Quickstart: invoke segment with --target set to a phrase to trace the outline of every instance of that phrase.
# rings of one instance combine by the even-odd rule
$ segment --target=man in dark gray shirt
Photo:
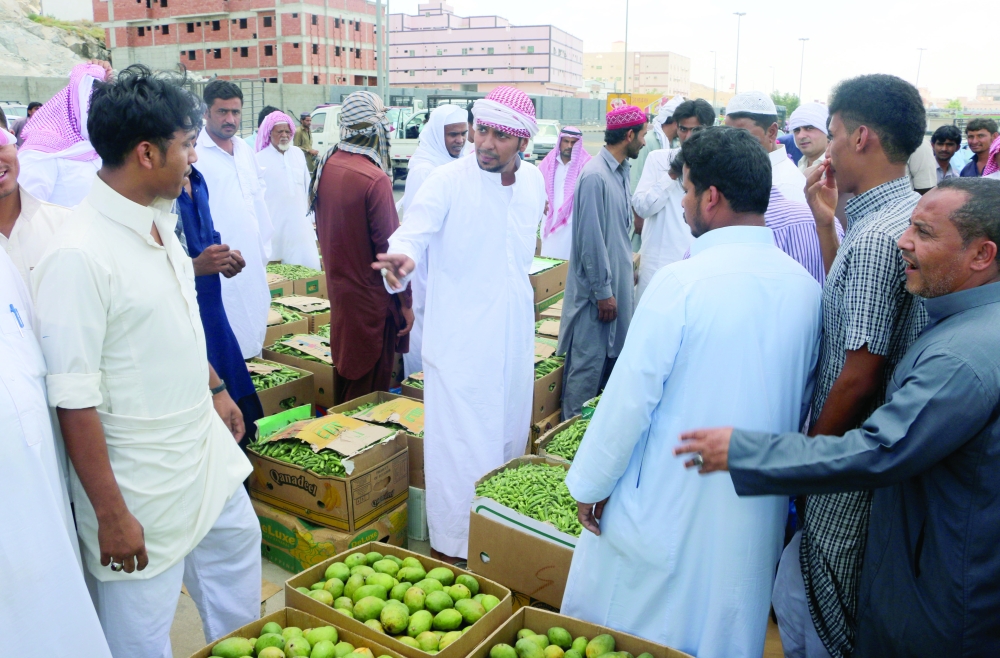
[[[636,106],[618,106],[606,115],[605,148],[584,166],[575,187],[570,265],[564,296],[558,352],[566,355],[562,399],[562,416],[564,420],[579,414],[584,402],[596,396],[605,385],[624,342],[633,311],[634,277],[629,229],[632,223],[629,160],[635,159],[644,145],[647,115]]]
[[[687,466],[699,466],[702,474],[728,469],[739,495],[848,492],[875,488],[860,585],[854,656],[1000,656],[997,622],[1000,617],[1000,508],[995,504],[1000,495],[1000,273],[996,254],[1000,240],[1000,183],[988,180],[952,177],[922,197],[898,243],[906,264],[907,290],[923,298],[930,323],[903,356],[892,375],[886,402],[860,427],[841,436],[778,435],[728,428],[686,432],[674,454],[695,453]]]

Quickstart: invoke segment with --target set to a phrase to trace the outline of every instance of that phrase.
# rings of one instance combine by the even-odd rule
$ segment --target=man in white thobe
[[[592,159],[583,147],[583,132],[575,126],[565,126],[560,130],[558,147],[547,154],[538,167],[544,178],[548,203],[547,212],[541,223],[540,234],[542,242],[540,256],[569,260],[572,244],[572,229],[574,200],[576,183],[585,164]]]
[[[653,278],[634,317],[624,348],[565,481],[577,503],[585,529],[576,546],[561,609],[563,614],[620,630],[705,658],[759,658],[763,651],[773,578],[781,549],[788,498],[773,496],[738,498],[728,474],[699,477],[672,455],[679,434],[693,423],[717,423],[720,414],[750,427],[796,431],[805,421],[821,328],[821,287],[806,270],[776,247],[763,218],[771,190],[767,153],[747,132],[716,126],[691,137],[683,147],[684,212],[696,238],[689,258],[664,267]]]
[[[434,109],[421,133],[419,143],[408,164],[404,196],[397,208],[401,211],[401,222],[406,222],[406,209],[412,205],[418,191],[432,171],[461,157],[468,138],[467,110],[453,104],[444,104]],[[403,355],[405,377],[422,370],[422,342],[427,273],[427,261],[425,257],[410,280],[414,323],[409,335],[409,352]]]
[[[205,125],[197,139],[198,169],[209,187],[209,204],[215,228],[220,234],[222,242],[241,255],[246,264],[240,276],[222,279],[223,306],[245,359],[260,355],[266,332],[270,297],[265,268],[269,260],[273,230],[266,202],[263,177],[252,148],[236,135],[242,111],[242,92],[233,82],[217,79],[206,85],[203,95],[206,106]]]
[[[521,91],[502,85],[474,104],[476,155],[440,167],[431,173],[407,211],[407,219],[389,240],[388,254],[380,254],[373,268],[382,269],[390,292],[400,292],[425,253],[429,262],[423,344],[427,512],[433,554],[453,558],[467,556],[469,515],[476,479],[524,451],[530,419],[533,373],[533,295],[528,276],[534,251],[536,227],[545,205],[544,182],[536,167],[517,158],[537,129],[532,101]]]
[[[276,110],[265,117],[259,128],[256,140],[256,159],[263,171],[262,177],[265,185],[265,199],[273,229],[270,258],[288,264],[293,264],[320,270],[320,263],[312,217],[308,207],[308,197],[311,180],[304,153],[292,144],[295,128],[293,119],[281,111]]]
[[[242,483],[252,469],[236,442],[244,432],[242,416],[207,360],[205,338],[196,298],[193,267],[174,233],[176,216],[169,212],[196,158],[194,144],[201,115],[200,101],[175,83],[141,68],[124,70],[115,82],[94,91],[91,140],[103,163],[88,197],[76,208],[32,274],[41,348],[49,371],[46,380],[49,405],[56,408],[68,455],[73,465],[72,492],[84,566],[98,616],[114,658],[171,656],[169,635],[182,581],[198,606],[206,639],[212,641],[260,617],[260,528]],[[140,121],[133,117],[138,110],[150,113]]]
[[[35,323],[33,308],[24,280],[5,250],[0,250],[0,371],[0,460],[5,470],[0,521],[0,601],[0,611],[7,625],[28,637],[41,638],[48,647],[74,647],[74,652],[86,657],[107,658],[111,655],[85,584],[65,479],[65,460],[53,434],[45,391],[45,364],[34,333]],[[20,193],[10,163],[16,164],[16,137],[0,128],[0,214]],[[54,624],[52,592],[58,591],[59,602],[58,621]]]

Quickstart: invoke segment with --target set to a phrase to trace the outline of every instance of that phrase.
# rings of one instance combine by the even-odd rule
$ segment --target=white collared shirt
[[[942,169],[939,163],[936,167],[937,180],[939,183],[946,178],[956,178],[960,177],[960,169],[956,168],[951,162],[949,162],[947,171],[943,170]]]
[[[90,189],[91,184],[102,163],[100,158],[87,161],[74,160],[58,157],[40,151],[20,149],[18,155],[20,170],[18,182],[36,198],[51,203],[67,207],[75,206],[85,198]]]
[[[794,202],[806,204],[806,199],[804,190],[806,182],[805,176],[788,156],[784,144],[777,144],[777,148],[769,153],[770,160],[772,167],[772,186],[777,187],[785,198]]]
[[[209,190],[209,204],[215,229],[219,232],[223,243],[240,252],[247,265],[237,276],[222,279],[222,299],[227,316],[245,359],[255,356],[261,352],[265,336],[270,300],[265,268],[270,257],[273,228],[265,199],[265,187],[262,168],[258,165],[253,150],[240,138],[231,139],[235,153],[230,155],[215,144],[204,128],[198,138],[196,146],[198,161],[195,166],[202,175]]]
[[[23,187],[19,187],[21,211],[14,225],[9,238],[0,233],[0,245],[12,260],[26,285],[30,287],[30,272],[38,262],[50,244],[53,237],[66,220],[71,211],[67,208],[38,200]]]
[[[178,218],[170,212],[171,202],[159,199],[148,207],[129,201],[95,176],[91,194],[76,208],[32,273],[39,336],[49,373],[46,379],[49,406],[67,409],[96,408],[102,422],[113,472],[131,513],[142,523],[151,564],[146,570],[129,575],[131,579],[151,578],[181,560],[208,531],[226,501],[252,469],[213,408],[208,391],[208,365],[205,338],[195,291],[193,266],[173,232]],[[72,477],[77,524],[89,570],[100,580],[122,579],[100,565],[96,515],[77,477]],[[150,234],[154,224],[164,244],[158,245]]]

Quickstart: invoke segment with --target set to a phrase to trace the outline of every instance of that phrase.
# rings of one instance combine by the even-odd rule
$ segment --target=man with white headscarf
[[[536,230],[545,205],[544,179],[537,168],[517,157],[537,130],[534,107],[525,92],[502,85],[474,104],[476,154],[434,169],[406,210],[406,222],[390,237],[388,247],[371,266],[382,273],[389,291],[402,291],[426,253],[428,272],[423,345],[427,511],[432,554],[450,560],[467,556],[469,514],[476,478],[524,452],[530,422],[533,373],[533,295],[528,276],[534,252]]]
[[[265,184],[265,200],[273,227],[270,258],[288,264],[293,264],[320,270],[320,263],[316,245],[316,236],[308,210],[308,198],[310,183],[310,175],[303,150],[293,147],[293,138],[296,131],[292,118],[280,111],[274,111],[266,116],[260,125],[255,144],[257,163],[263,168],[262,177]]]
[[[584,165],[591,160],[591,156],[583,149],[583,132],[573,125],[561,128],[559,146],[548,153],[539,165],[539,169],[544,176],[549,209],[543,220],[540,233],[542,242],[541,256],[569,260],[572,242],[573,207],[575,186]]]
[[[680,145],[675,143],[678,138],[677,124],[673,118],[673,113],[685,99],[681,94],[669,99],[663,98],[657,113],[650,123],[649,137],[632,166],[630,183],[633,194],[637,187],[643,171],[647,157],[653,152],[659,150],[668,150]]]
[[[88,194],[97,171],[101,166],[101,160],[89,142],[87,123],[92,89],[95,81],[103,81],[112,75],[110,63],[95,61],[76,65],[70,74],[70,83],[34,113],[30,121],[21,132],[22,145],[17,155],[22,169],[19,181],[22,187],[38,200],[69,207],[77,205]]]
[[[821,103],[804,103],[794,110],[788,120],[788,129],[793,135],[796,147],[803,153],[797,165],[800,172],[806,175],[807,170],[822,159],[825,153],[829,141],[827,132],[828,114],[827,106]]]
[[[461,156],[466,147],[469,127],[467,121],[468,111],[456,105],[446,104],[437,107],[431,112],[427,123],[424,127],[416,151],[409,161],[404,196],[399,206],[403,211],[402,221],[406,221],[406,208],[412,204],[417,192],[434,168],[450,163]],[[414,325],[410,333],[409,350],[404,356],[404,376],[422,371],[421,345],[428,262],[424,259],[410,281],[413,300]]]

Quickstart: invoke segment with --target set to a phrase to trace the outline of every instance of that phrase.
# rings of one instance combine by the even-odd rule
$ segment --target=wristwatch
[[[226,384],[223,380],[218,387],[210,388],[210,392],[213,397],[226,390],[227,388]]]

